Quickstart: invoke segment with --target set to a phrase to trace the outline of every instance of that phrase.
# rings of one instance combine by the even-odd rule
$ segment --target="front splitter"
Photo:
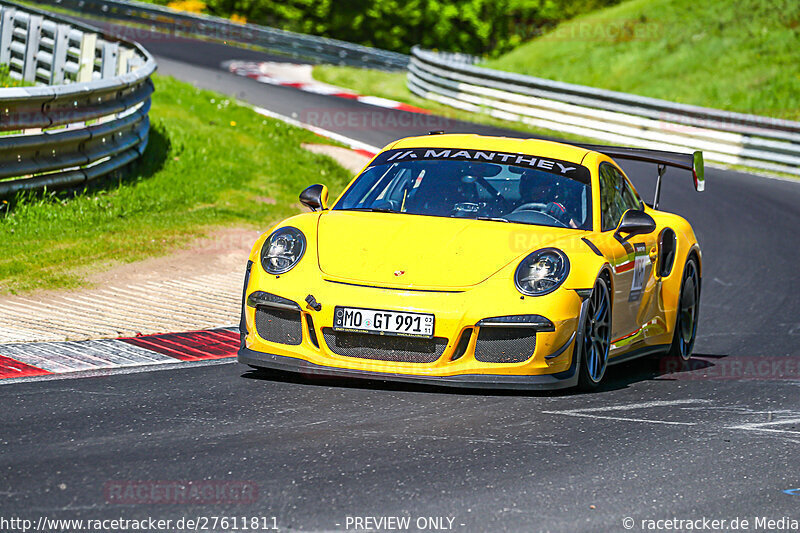
[[[295,373],[307,376],[345,378],[398,382],[451,387],[495,389],[536,390],[554,390],[572,387],[578,384],[577,358],[573,357],[571,367],[559,373],[527,376],[492,374],[467,374],[448,376],[431,376],[377,372],[318,365],[301,359],[259,352],[243,347],[238,352],[237,361],[250,366]]]

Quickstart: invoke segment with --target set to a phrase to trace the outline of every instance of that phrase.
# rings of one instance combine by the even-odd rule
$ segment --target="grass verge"
[[[266,229],[270,223],[299,211],[296,195],[307,185],[323,181],[337,195],[351,176],[330,158],[303,150],[301,142],[327,142],[307,131],[259,115],[217,93],[203,91],[169,77],[154,76],[156,91],[152,98],[150,139],[145,155],[124,178],[112,184],[71,197],[50,193],[21,196],[0,206],[0,293],[15,293],[36,289],[70,288],[84,285],[86,272],[167,253],[216,227],[237,225]]]
[[[600,10],[577,18],[495,60],[487,62],[488,67],[562,81],[626,92],[691,104],[795,120],[800,119],[800,4],[795,0],[707,0],[630,0],[614,7]]]

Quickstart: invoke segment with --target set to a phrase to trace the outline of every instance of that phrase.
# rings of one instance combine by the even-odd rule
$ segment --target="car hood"
[[[575,230],[489,221],[388,213],[341,211],[325,212],[319,217],[317,247],[319,266],[323,273],[336,278],[381,285],[413,287],[465,287],[480,283],[526,252],[547,246],[551,242],[571,234],[583,233]]]

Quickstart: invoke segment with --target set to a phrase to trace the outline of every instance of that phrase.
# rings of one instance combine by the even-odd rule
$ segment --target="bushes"
[[[616,3],[620,0],[350,0],[346,2],[330,0],[206,0],[206,12],[227,18],[234,14],[244,17],[251,22],[303,33],[314,34],[406,53],[416,44],[429,48],[495,56],[507,51],[560,22],[582,13]],[[167,0],[155,0],[165,4]]]

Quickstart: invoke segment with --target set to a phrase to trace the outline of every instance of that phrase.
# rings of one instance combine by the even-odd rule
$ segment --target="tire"
[[[696,336],[699,312],[701,281],[695,257],[690,257],[687,261],[684,269],[679,296],[676,317],[676,322],[673,334],[673,339],[669,349],[668,356],[683,364],[687,363],[691,357]]]
[[[609,283],[603,277],[599,277],[596,281],[588,300],[586,314],[579,327],[576,348],[580,363],[578,373],[578,389],[589,391],[597,389],[602,381],[607,367],[610,344],[611,326],[611,297]]]

